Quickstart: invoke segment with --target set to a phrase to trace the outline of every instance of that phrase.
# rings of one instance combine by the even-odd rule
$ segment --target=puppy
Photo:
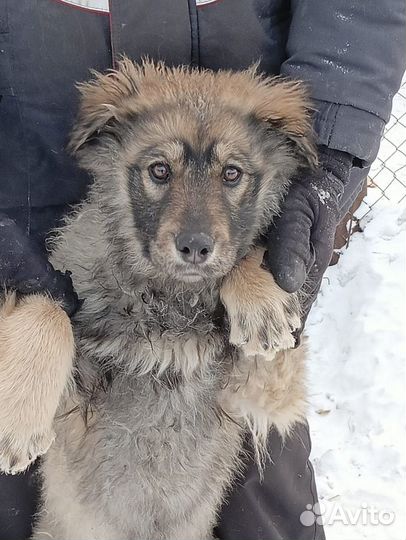
[[[8,369],[0,402],[17,403],[18,410],[8,407],[8,417],[0,417],[1,466],[10,472],[21,470],[53,441],[42,463],[43,501],[34,532],[34,539],[62,538],[66,540],[211,539],[217,511],[238,468],[242,436],[250,428],[260,460],[268,431],[273,426],[284,434],[303,417],[305,400],[303,351],[286,351],[294,345],[291,333],[300,323],[299,299],[282,291],[261,264],[263,255],[258,242],[275,215],[296,169],[316,163],[305,92],[299,83],[261,77],[254,69],[238,73],[189,70],[145,62],[139,66],[123,58],[118,69],[80,86],[82,102],[69,148],[95,179],[87,198],[66,221],[53,247],[52,263],[58,268],[71,270],[75,288],[85,302],[72,321],[75,349],[67,320],[60,317],[62,327],[43,332],[54,333],[60,348],[51,355],[38,349],[30,364],[25,361],[25,386],[16,387],[13,368]],[[7,340],[3,329],[28,307],[8,300],[0,317],[0,370],[17,358],[15,340]],[[34,418],[38,409],[42,413],[31,432],[29,421],[16,427],[13,418]],[[39,449],[31,443],[41,430],[49,436]],[[29,409],[24,400],[24,393],[31,392]],[[57,381],[44,391],[44,381]],[[74,388],[68,387],[74,369]],[[38,302],[51,302],[41,297],[29,301]],[[20,398],[13,398],[12,386]],[[61,374],[54,371],[62,363]]]

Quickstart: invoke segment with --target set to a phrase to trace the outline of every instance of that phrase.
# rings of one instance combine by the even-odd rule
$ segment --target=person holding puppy
[[[0,146],[2,173],[0,185],[0,283],[22,295],[46,291],[61,302],[70,316],[81,307],[68,274],[57,272],[46,259],[45,240],[66,211],[83,197],[91,181],[64,150],[77,105],[76,81],[87,80],[89,67],[101,71],[114,67],[115,59],[122,52],[136,62],[146,55],[173,65],[188,65],[200,68],[241,70],[258,61],[265,74],[278,74],[307,81],[314,105],[314,128],[318,141],[319,168],[295,178],[286,197],[282,213],[266,235],[270,248],[263,261],[281,287],[291,293],[305,286],[308,293],[303,323],[319,288],[323,274],[331,258],[335,228],[358,193],[368,167],[376,155],[385,123],[389,119],[391,100],[400,85],[404,44],[404,7],[400,0],[386,0],[374,6],[373,13],[365,14],[365,6],[350,6],[343,0],[331,2],[292,1],[290,7],[279,1],[216,0],[179,0],[168,5],[162,0],[149,4],[140,1],[74,0],[21,0],[15,3],[0,1],[0,75],[2,100],[0,104]],[[223,539],[324,538],[322,526],[304,527],[298,518],[307,505],[317,501],[312,469],[308,460],[310,441],[307,426],[300,425],[285,444],[276,435],[270,438],[269,450],[274,462],[268,464],[261,484],[254,461],[247,462],[245,478],[237,484],[220,517],[217,536]],[[35,505],[35,478],[29,473],[16,477],[0,476],[0,539],[27,538]]]

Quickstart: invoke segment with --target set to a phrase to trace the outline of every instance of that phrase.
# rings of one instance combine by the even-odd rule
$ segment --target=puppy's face
[[[84,98],[79,123],[73,135],[72,146],[78,152],[83,165],[94,173],[101,207],[115,236],[121,238],[122,251],[134,261],[138,258],[149,271],[181,281],[190,282],[220,278],[229,272],[239,258],[245,255],[255,238],[270,222],[277,210],[290,178],[298,166],[309,163],[315,158],[309,138],[309,128],[302,89],[289,83],[267,84],[251,72],[237,74],[189,72],[145,64],[139,67],[125,60],[117,73],[102,77],[83,87]],[[281,100],[275,119],[263,112],[265,98],[275,100],[285,93],[291,101],[287,104]],[[290,121],[298,132],[288,132],[286,125]],[[293,120],[286,119],[296,106]],[[256,89],[258,96],[251,96]]]
[[[274,134],[271,138],[253,118],[246,117],[235,110],[213,106],[199,110],[192,105],[184,103],[142,113],[129,122],[128,130],[122,138],[122,159],[126,166],[126,177],[133,218],[143,254],[159,271],[180,280],[191,281],[222,276],[231,270],[237,259],[246,253],[270,211],[275,211],[285,184],[276,177],[277,169],[283,166],[285,154],[289,151],[282,138]]]

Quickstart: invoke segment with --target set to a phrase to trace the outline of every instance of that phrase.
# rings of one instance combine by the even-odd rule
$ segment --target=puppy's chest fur
[[[125,291],[122,286],[109,283],[105,276],[97,276],[97,286],[92,285],[84,290],[86,301],[84,308],[78,313],[74,320],[74,330],[80,356],[93,358],[101,372],[110,369],[115,372],[138,375],[148,374],[158,383],[171,376],[191,382],[196,376],[205,379],[215,372],[219,375],[224,372],[227,356],[231,362],[233,350],[228,343],[224,321],[224,310],[220,303],[218,289],[214,286],[202,289],[184,290],[169,283],[152,282],[144,279],[132,285],[130,293]]]
[[[152,373],[140,376],[116,377],[107,390],[96,399],[83,440],[77,439],[76,423],[81,419],[72,417],[60,422],[56,445],[62,444],[68,470],[73,466],[75,470],[74,487],[75,495],[86,510],[94,513],[94,521],[98,522],[103,513],[121,535],[139,538],[160,538],[172,534],[176,537],[178,524],[190,526],[190,519],[202,508],[206,526],[213,525],[216,510],[224,489],[238,466],[236,462],[240,439],[240,428],[221,415],[217,407],[217,396],[223,377],[195,375],[186,383],[181,379],[171,383],[158,381]]]
[[[79,412],[68,415],[56,425],[58,433],[55,448],[50,451],[50,462],[59,455],[64,455],[65,468],[75,463],[76,473],[68,482],[74,482],[74,491],[84,505],[118,520],[118,530],[125,534],[159,538],[162,531],[168,531],[184,520],[189,521],[194,513],[202,509],[207,524],[213,524],[214,515],[223,490],[235,470],[240,440],[240,427],[223,414],[218,404],[219,393],[227,384],[233,361],[233,350],[228,343],[216,288],[182,290],[160,282],[140,281],[128,295],[116,281],[100,270],[87,279],[81,274],[78,288],[87,301],[74,319],[74,329],[77,346],[77,396],[80,410],[88,408],[88,426],[85,430]],[[132,508],[142,508],[142,519],[120,505],[132,500]]]

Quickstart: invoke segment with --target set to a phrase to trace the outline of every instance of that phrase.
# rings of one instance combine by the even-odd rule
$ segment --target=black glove
[[[75,292],[69,272],[63,273],[53,268],[40,248],[27,236],[22,232],[13,220],[0,214],[0,288],[14,289],[23,294],[30,294],[42,292],[48,292],[52,298],[58,301],[69,316],[73,315],[81,304]]]
[[[333,250],[335,233],[339,218],[340,201],[352,167],[353,157],[349,154],[320,145],[319,150],[319,167],[314,171],[308,170],[294,179],[283,204],[280,215],[275,220],[266,236],[267,250],[264,257],[264,266],[271,271],[278,285],[286,291],[291,293],[297,291],[303,286],[306,295],[303,307],[302,329],[312,304],[316,297],[321,284],[322,277],[331,259]]]

